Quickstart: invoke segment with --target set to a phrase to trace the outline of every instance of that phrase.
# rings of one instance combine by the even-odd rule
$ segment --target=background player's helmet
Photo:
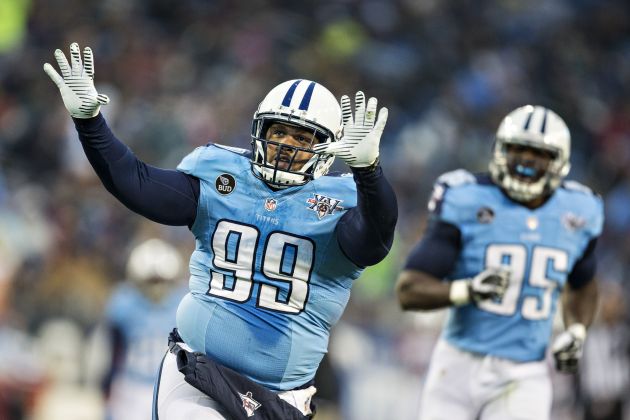
[[[176,282],[180,277],[182,273],[182,259],[178,251],[171,245],[160,239],[153,238],[143,242],[135,247],[131,252],[127,261],[126,272],[128,280],[134,284],[148,297],[154,300],[159,301]]]
[[[527,202],[542,195],[550,194],[557,188],[570,169],[570,132],[564,121],[554,112],[542,106],[525,105],[511,112],[503,119],[497,131],[493,151],[493,155],[489,165],[491,176],[494,182],[503,188],[510,197],[521,202]],[[521,145],[547,151],[553,156],[545,172],[528,182],[520,179],[515,176],[517,169],[514,164],[509,162],[507,156],[507,145]]]
[[[260,103],[257,110],[254,114],[252,128],[252,169],[255,175],[269,184],[277,186],[302,185],[327,173],[334,160],[332,155],[315,153],[298,171],[289,167],[285,170],[279,168],[277,163],[269,163],[267,158],[268,144],[279,144],[265,139],[267,129],[273,122],[279,122],[296,126],[312,131],[321,144],[336,141],[340,138],[342,129],[342,122],[340,105],[334,95],[322,85],[312,81],[299,79],[284,82],[273,88]],[[296,150],[311,150],[287,145],[281,147]]]

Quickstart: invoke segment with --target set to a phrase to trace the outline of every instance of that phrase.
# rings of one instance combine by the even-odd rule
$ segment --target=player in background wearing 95
[[[196,248],[190,260],[190,291],[178,306],[177,321],[179,336],[171,335],[171,350],[165,355],[155,389],[153,417],[161,420],[251,418],[309,418],[315,372],[327,348],[329,334],[347,304],[352,284],[366,266],[375,264],[384,258],[391,247],[397,215],[396,197],[379,164],[379,142],[388,116],[386,107],[377,112],[377,100],[371,97],[366,104],[363,92],[356,93],[354,114],[348,96],[341,97],[341,107],[331,92],[319,83],[306,80],[291,80],[274,87],[260,103],[253,117],[251,151],[211,144],[196,149],[181,161],[176,171],[155,168],[142,162],[112,134],[98,108],[109,100],[96,92],[93,82],[94,68],[91,49],[85,47],[82,60],[78,44],[70,45],[70,64],[61,50],[55,52],[61,75],[47,62],[43,68],[60,89],[64,104],[73,118],[86,155],[106,188],[130,209],[159,223],[188,226],[196,238]],[[326,175],[336,155],[349,165],[352,173],[347,176]]]
[[[422,420],[464,420],[549,419],[553,393],[544,356],[549,344],[557,302],[561,298],[565,330],[557,337],[552,347],[558,371],[575,372],[588,328],[592,320],[597,304],[595,244],[603,225],[603,201],[585,186],[572,181],[562,181],[569,172],[570,134],[563,120],[548,108],[528,105],[515,110],[505,117],[498,128],[488,174],[474,175],[462,169],[440,176],[435,184],[429,206],[430,220],[423,238],[411,252],[396,285],[398,297],[403,310],[426,310],[450,306],[449,316],[441,338],[434,350],[421,401],[420,416]]]

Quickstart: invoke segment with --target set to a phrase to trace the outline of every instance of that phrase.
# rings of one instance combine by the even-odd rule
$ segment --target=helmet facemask
[[[251,137],[252,151],[251,165],[254,175],[275,188],[303,185],[327,173],[334,160],[334,156],[311,151],[316,141],[320,144],[336,141],[340,138],[342,127],[341,109],[338,101],[330,91],[316,82],[300,79],[283,82],[272,89],[261,102],[254,114]],[[268,139],[267,130],[275,122],[310,132],[311,144],[293,145]],[[304,151],[309,158],[304,161],[297,161],[297,153],[304,155]]]
[[[541,196],[546,196],[556,189],[566,174],[563,169],[562,161],[559,157],[559,151],[549,148],[541,148],[524,141],[512,140],[508,142],[497,139],[493,159],[490,164],[490,171],[493,178],[508,194],[513,199],[520,202],[528,202]],[[524,159],[518,154],[511,154],[507,151],[510,145],[517,145],[545,151],[551,155],[550,161],[545,166],[540,159]]]
[[[334,156],[313,152],[312,147],[316,144],[332,142],[334,137],[330,132],[313,124],[289,116],[271,115],[260,115],[253,121],[252,136],[252,149],[253,153],[252,164],[255,176],[275,187],[295,186],[302,185],[327,173],[334,160]],[[312,140],[311,144],[306,147],[296,146],[267,139],[267,130],[275,123],[280,123],[300,128],[308,131]],[[296,160],[299,151],[309,153],[310,158],[306,160]],[[280,164],[282,160],[288,164],[286,168],[281,168]]]

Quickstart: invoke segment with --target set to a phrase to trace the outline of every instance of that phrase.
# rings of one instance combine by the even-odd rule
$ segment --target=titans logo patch
[[[478,222],[483,224],[487,224],[491,223],[494,219],[495,215],[493,210],[489,207],[481,207],[477,212],[477,218]]]
[[[233,191],[236,186],[236,182],[233,176],[229,174],[225,173],[218,176],[215,182],[215,187],[218,192],[223,195],[228,195]]]

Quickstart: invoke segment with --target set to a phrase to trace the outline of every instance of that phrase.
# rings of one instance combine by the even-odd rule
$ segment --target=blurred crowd
[[[504,114],[525,103],[545,105],[563,117],[572,131],[571,178],[586,184],[605,197],[606,226],[598,247],[602,303],[580,377],[556,377],[554,419],[581,419],[586,409],[603,415],[630,408],[630,280],[630,26],[630,5],[625,0],[342,0],[329,2],[273,0],[1,0],[0,5],[0,419],[105,418],[104,396],[100,391],[101,360],[107,359],[91,333],[102,320],[112,290],[125,279],[125,264],[133,243],[153,236],[165,239],[187,256],[195,244],[187,229],[158,226],[134,214],[107,194],[84,157],[73,126],[56,89],[41,69],[44,62],[54,63],[53,52],[75,41],[94,50],[97,89],[112,99],[102,110],[114,132],[143,160],[156,166],[173,168],[194,147],[212,142],[249,148],[252,115],[265,92],[282,81],[298,77],[320,81],[338,96],[362,90],[391,110],[383,139],[381,162],[399,197],[400,216],[396,244],[389,257],[358,280],[346,314],[333,334],[330,353],[320,379],[323,418],[413,419],[430,352],[441,325],[442,313],[402,314],[393,297],[394,280],[408,250],[422,234],[431,184],[440,173],[462,167],[475,172],[486,170],[495,130]],[[607,370],[618,373],[611,384]]]

